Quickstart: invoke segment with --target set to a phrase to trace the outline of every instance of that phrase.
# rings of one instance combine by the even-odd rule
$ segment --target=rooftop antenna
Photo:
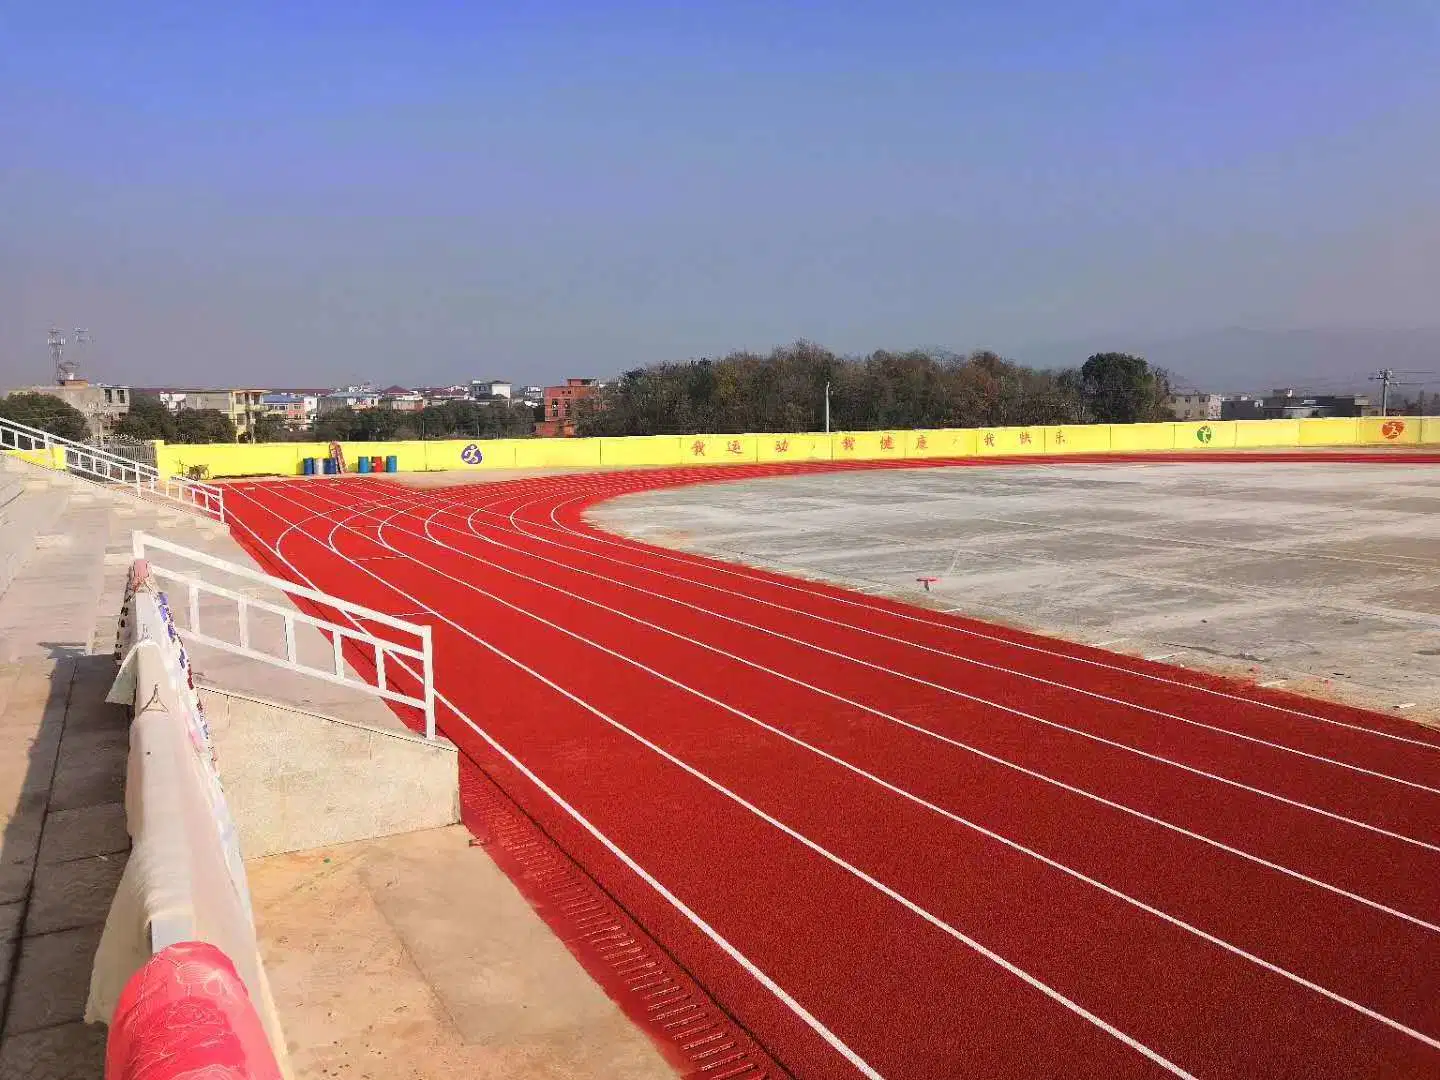
[[[66,359],[64,354],[67,341],[62,330],[52,326],[47,333],[47,342],[55,369],[55,378],[57,383],[63,385],[77,378],[79,363],[77,358]],[[81,328],[77,328],[72,331],[73,344],[77,345],[88,344],[92,340],[88,330]]]

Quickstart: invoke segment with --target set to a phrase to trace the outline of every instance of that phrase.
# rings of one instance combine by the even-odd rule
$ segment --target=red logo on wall
[[[1403,420],[1395,419],[1386,421],[1382,426],[1381,431],[1382,436],[1388,440],[1396,440],[1402,435],[1405,430],[1405,424]]]

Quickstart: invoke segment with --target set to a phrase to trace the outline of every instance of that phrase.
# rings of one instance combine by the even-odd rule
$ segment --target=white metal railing
[[[177,632],[189,640],[348,687],[424,711],[426,738],[435,738],[435,699],[432,632],[429,626],[411,622],[137,531],[132,534],[133,558],[146,561],[151,576],[162,582],[172,582],[189,591],[184,606],[171,601],[172,611],[186,611],[189,625],[176,624]],[[155,563],[146,553],[162,552],[227,575],[271,587],[290,596],[304,598],[351,617],[384,626],[414,639],[413,645],[382,638],[351,625],[344,625],[214,584],[195,574]],[[202,630],[200,606],[202,596],[233,601],[238,616],[236,641],[216,637]],[[257,649],[252,642],[249,615],[257,611],[280,617],[283,627],[283,656]],[[330,638],[331,662],[322,668],[299,658],[297,627],[310,626]],[[347,641],[373,650],[377,681],[370,683],[347,670],[342,652]],[[394,689],[387,678],[387,663],[413,660],[421,671],[409,673],[422,683],[419,696]]]
[[[6,418],[0,418],[0,451],[63,451],[63,469],[84,479],[132,491],[139,497],[152,497],[175,503],[221,521],[225,521],[224,492],[220,487],[178,476],[163,476],[154,466],[118,455],[92,445],[76,442]],[[57,456],[54,466],[62,466]]]

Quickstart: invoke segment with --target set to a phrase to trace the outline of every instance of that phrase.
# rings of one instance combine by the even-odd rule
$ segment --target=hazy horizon
[[[1119,3],[1088,11],[1053,0],[1020,0],[989,11],[937,11],[917,3],[771,6],[742,2],[696,12],[656,4],[460,10],[447,5],[258,4],[227,12],[162,1],[139,11],[63,2],[0,13],[0,369],[4,386],[48,381],[47,327],[87,327],[95,340],[80,356],[91,378],[142,384],[436,383],[493,377],[538,383],[809,338],[847,355],[884,347],[988,348],[1043,367],[1101,349],[1178,348],[1188,383],[1286,380],[1298,362],[1286,333],[1314,334],[1314,383],[1359,378],[1394,355],[1440,369],[1433,284],[1440,272],[1440,213],[1432,199],[1440,163],[1440,17],[1429,5]],[[1206,342],[1229,342],[1243,355],[1208,358]],[[1392,340],[1372,347],[1354,344],[1357,331]]]

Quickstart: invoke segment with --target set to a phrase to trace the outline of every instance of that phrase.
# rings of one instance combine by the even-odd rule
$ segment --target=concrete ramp
[[[247,859],[455,824],[459,821],[458,758],[454,745],[443,739],[427,740],[392,726],[329,717],[249,695],[209,688],[200,690],[226,794]]]

